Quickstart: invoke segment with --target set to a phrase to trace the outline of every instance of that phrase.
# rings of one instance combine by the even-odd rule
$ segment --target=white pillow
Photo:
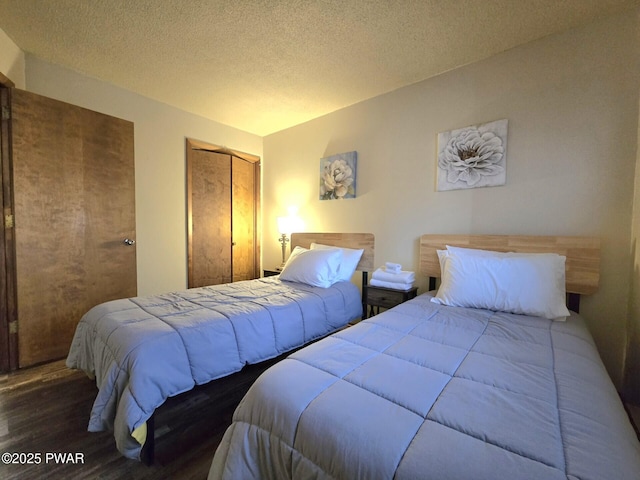
[[[289,257],[279,277],[282,280],[297,282],[319,287],[327,288],[337,281],[338,271],[342,257],[342,252],[339,250],[309,250],[299,246],[296,246]]]
[[[338,250],[342,251],[342,258],[338,272],[338,281],[350,281],[364,252],[364,249],[353,249],[326,245],[314,243],[310,243],[311,250]]]
[[[539,255],[552,255],[558,257],[560,255],[552,254],[529,253],[511,252],[502,252],[489,250],[475,249],[464,247],[458,247],[446,245],[446,250],[436,250],[441,268],[441,276],[443,275],[444,269],[443,263],[450,254],[463,255],[474,255],[488,257],[496,257],[500,258],[505,257],[527,257]]]
[[[438,252],[441,263],[442,277],[440,288],[432,301],[444,305],[477,308],[543,317],[549,319],[562,320],[570,314],[565,305],[565,265],[566,257],[555,254],[532,254],[504,253],[454,248]]]

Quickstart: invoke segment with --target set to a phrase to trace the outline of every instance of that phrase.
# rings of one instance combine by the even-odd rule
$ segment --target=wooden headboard
[[[375,238],[373,234],[369,233],[291,233],[291,249],[300,246],[306,248],[310,248],[311,243],[315,243],[353,249],[365,249],[356,270],[364,272],[374,271],[374,256]]]
[[[566,256],[566,289],[567,293],[584,294],[593,294],[598,290],[599,280],[600,254],[600,239],[595,237],[561,236],[527,236],[505,235],[439,235],[427,234],[420,237],[420,271],[424,276],[439,278],[441,274],[436,250],[446,248],[447,245],[505,252],[532,253],[555,253]]]

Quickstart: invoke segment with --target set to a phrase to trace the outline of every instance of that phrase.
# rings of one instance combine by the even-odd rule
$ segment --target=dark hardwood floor
[[[241,381],[221,379],[213,386],[200,387],[186,399],[170,399],[156,415],[155,463],[150,466],[125,458],[118,453],[112,432],[88,433],[87,428],[90,411],[97,392],[96,383],[80,372],[67,369],[63,360],[0,376],[0,454],[40,454],[40,464],[0,464],[0,479],[77,479],[81,478],[118,479],[206,479],[214,452],[231,420],[233,410],[254,379]],[[83,463],[57,463],[53,457],[47,457],[46,453],[71,454],[73,459],[82,459]],[[36,455],[30,459],[37,461]]]

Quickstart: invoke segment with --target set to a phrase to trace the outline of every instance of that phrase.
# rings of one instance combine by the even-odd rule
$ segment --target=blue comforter
[[[554,322],[541,318],[435,305],[427,293],[294,353],[265,372],[253,385],[234,414],[234,420],[216,451],[209,479],[274,479],[297,478],[334,479],[467,479],[471,480],[522,479],[625,479],[640,479],[640,445],[581,317],[573,313],[566,322]]]
[[[335,331],[361,315],[362,307],[359,289],[351,282],[340,282],[327,289],[280,281],[277,276],[268,278],[200,288],[169,294],[112,301],[93,307],[79,322],[67,360],[67,367],[83,370],[95,378],[99,389],[90,417],[89,431],[114,430],[117,447],[126,457],[139,458],[146,421],[167,398],[189,390],[193,387],[241,370],[244,366],[272,358]]]

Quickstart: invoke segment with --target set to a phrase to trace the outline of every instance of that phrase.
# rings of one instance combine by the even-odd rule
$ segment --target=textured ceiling
[[[25,52],[179,108],[258,135],[266,135],[492,55],[523,43],[638,6],[639,0],[230,0],[0,0],[0,28]]]

